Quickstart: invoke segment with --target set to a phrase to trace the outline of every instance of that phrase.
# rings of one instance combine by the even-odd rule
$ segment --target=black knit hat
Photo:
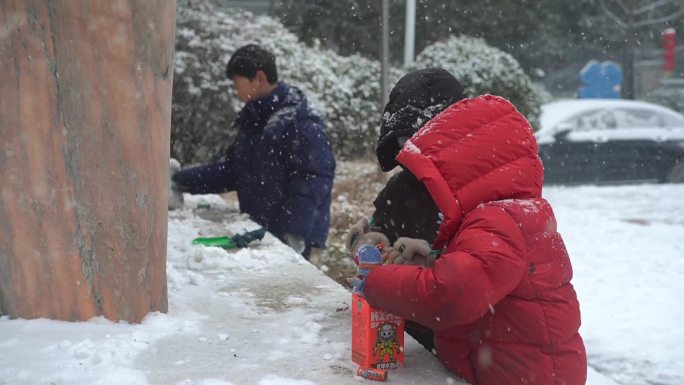
[[[378,144],[376,152],[379,163],[384,172],[394,168],[397,164],[395,159],[406,139],[410,138],[429,120],[452,104],[467,97],[461,84],[446,70],[439,68],[431,68],[413,71],[405,75],[399,80],[390,93],[389,100],[384,109]]]

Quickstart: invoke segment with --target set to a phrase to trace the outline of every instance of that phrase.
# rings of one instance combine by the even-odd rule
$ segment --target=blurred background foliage
[[[273,50],[277,57],[281,79],[304,90],[326,119],[328,133],[339,159],[351,159],[371,155],[374,149],[380,120],[380,64],[378,60],[381,40],[381,0],[274,0],[252,1],[208,0],[178,0],[176,64],[174,77],[171,154],[185,164],[203,162],[219,156],[235,135],[232,119],[241,106],[232,95],[229,81],[224,74],[225,63],[236,49],[245,44],[256,43]],[[579,85],[578,72],[590,59],[623,61],[631,57],[632,63],[651,65],[646,70],[659,69],[661,32],[668,27],[684,30],[684,2],[661,0],[502,0],[416,1],[416,61],[407,67],[403,66],[405,0],[390,0],[390,87],[408,70],[429,66],[445,67],[462,82],[471,96],[490,93],[509,98],[536,128],[540,104],[558,97],[573,97]],[[682,110],[682,87],[661,87],[638,91],[636,96]],[[672,78],[683,78],[682,59]],[[258,14],[234,7],[237,5],[256,10]],[[621,18],[632,22],[626,26],[618,23]],[[635,14],[619,14],[626,9]]]

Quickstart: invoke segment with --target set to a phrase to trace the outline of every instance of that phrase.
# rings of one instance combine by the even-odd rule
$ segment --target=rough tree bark
[[[0,314],[26,318],[42,317],[65,320],[85,320],[100,314],[112,320],[139,322],[149,311],[167,311],[166,260],[168,160],[175,23],[175,0],[119,0],[111,1],[3,0],[0,10]]]

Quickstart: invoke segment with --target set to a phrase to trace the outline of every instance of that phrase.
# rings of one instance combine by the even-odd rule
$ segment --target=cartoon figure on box
[[[391,363],[396,361],[395,355],[399,353],[400,349],[400,344],[397,342],[396,327],[393,323],[386,323],[379,326],[377,330],[377,340],[373,348],[373,355],[375,356],[378,363]],[[380,364],[377,366],[380,367]]]

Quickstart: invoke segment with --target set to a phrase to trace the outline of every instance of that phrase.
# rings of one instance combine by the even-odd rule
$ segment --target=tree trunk
[[[175,23],[175,0],[79,1],[36,0],[4,0],[0,6],[0,264],[0,314],[26,318],[42,317],[65,320],[85,320],[101,314],[109,319],[139,322],[149,311],[167,311],[166,270],[167,201],[169,142]]]

